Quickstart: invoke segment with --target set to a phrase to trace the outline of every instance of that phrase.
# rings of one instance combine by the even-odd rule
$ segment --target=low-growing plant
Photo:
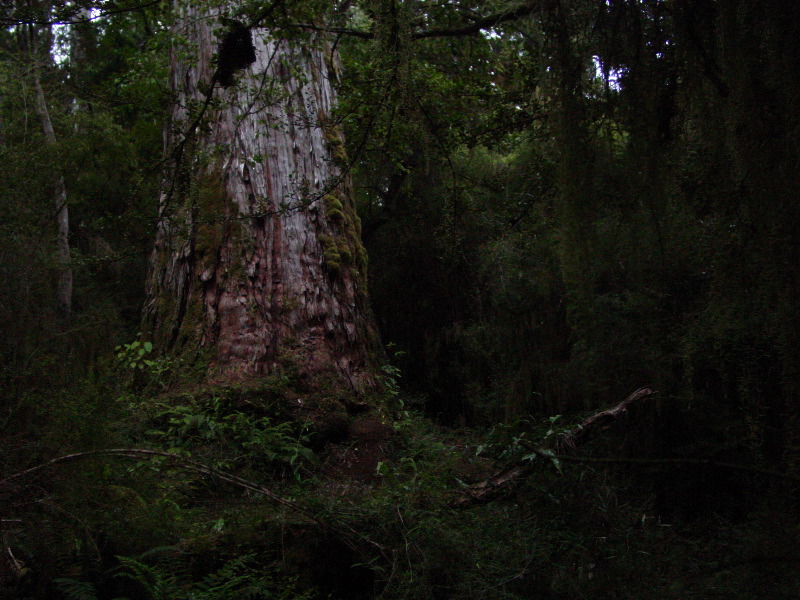
[[[127,373],[130,379],[130,386],[137,391],[141,391],[151,388],[159,389],[163,388],[166,382],[166,377],[174,366],[174,361],[169,358],[156,355],[152,341],[141,341],[141,333],[136,340],[129,343],[120,345],[115,348],[116,358],[119,366],[123,372]]]
[[[170,450],[202,456],[217,468],[252,467],[266,467],[272,471],[282,473],[287,471],[299,477],[305,464],[313,458],[313,453],[308,446],[308,436],[305,429],[288,422],[275,423],[267,416],[256,416],[229,407],[226,402],[216,396],[208,400],[168,407],[154,418],[160,425],[148,431],[149,438],[158,440],[159,445]]]
[[[193,576],[191,566],[191,554],[175,547],[153,549],[137,557],[118,556],[119,565],[105,574],[105,586],[90,582],[66,578],[54,580],[58,589],[67,600],[97,600],[102,597],[99,587],[113,587],[109,584],[115,579],[119,587],[135,590],[136,596],[154,600],[307,600],[310,596],[308,592],[298,592],[292,580],[278,576],[259,562],[254,554],[247,554],[229,559],[220,568],[202,576]],[[118,596],[113,600],[125,600],[129,597]]]

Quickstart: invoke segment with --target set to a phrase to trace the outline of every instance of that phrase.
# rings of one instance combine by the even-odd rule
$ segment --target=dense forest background
[[[180,4],[121,2],[7,2],[0,12],[0,410],[0,596],[12,598],[511,598],[796,598],[800,587],[800,531],[797,520],[800,444],[800,69],[800,5],[739,0],[417,0],[246,2],[229,9],[243,22],[302,47],[322,33],[339,54],[335,121],[344,133],[337,160],[350,178],[369,264],[368,293],[383,345],[380,391],[366,399],[302,382],[288,365],[255,383],[212,385],[201,361],[161,348],[141,333],[146,279],[171,150],[163,145],[173,92],[168,82],[176,41]],[[655,391],[586,442],[569,447],[557,441],[643,385]],[[480,502],[454,502],[465,490],[515,466],[526,472]],[[309,414],[291,408],[306,402],[328,407]]]

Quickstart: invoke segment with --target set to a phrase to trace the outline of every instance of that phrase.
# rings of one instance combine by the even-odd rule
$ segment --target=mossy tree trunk
[[[218,16],[190,7],[183,9],[175,33],[186,41],[175,47],[172,58],[171,85],[175,100],[164,144],[170,167],[161,197],[159,226],[148,277],[144,321],[145,335],[163,350],[184,356],[197,353],[209,359],[209,382],[247,381],[288,369],[310,382],[326,381],[360,393],[376,386],[377,336],[366,297],[366,255],[360,241],[360,225],[353,206],[342,136],[330,117],[337,100],[332,85],[336,60],[323,38],[307,38],[291,42],[274,38],[264,29],[252,29],[256,60],[250,67],[237,72],[232,87],[214,86],[212,97],[207,97],[217,67],[216,54],[223,31]]]

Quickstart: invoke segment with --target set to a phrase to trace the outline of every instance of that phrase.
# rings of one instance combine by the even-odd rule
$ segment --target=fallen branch
[[[601,411],[590,416],[574,428],[559,435],[555,444],[555,450],[560,451],[574,448],[581,443],[585,443],[594,431],[606,429],[625,412],[630,404],[655,393],[649,387],[643,387],[634,392],[624,400],[612,408]]]
[[[650,388],[644,387],[637,390],[620,403],[608,409],[595,413],[573,428],[557,436],[552,449],[532,449],[532,453],[552,458],[561,458],[556,453],[562,454],[587,441],[594,431],[606,429],[627,410],[629,405],[654,393]],[[527,461],[501,470],[483,481],[472,485],[461,492],[457,498],[451,501],[450,506],[457,508],[463,508],[488,501],[507,492],[533,472],[533,464]]]

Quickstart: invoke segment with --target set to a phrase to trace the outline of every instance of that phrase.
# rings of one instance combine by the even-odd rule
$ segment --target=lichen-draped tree
[[[366,296],[366,255],[360,240],[360,224],[354,211],[342,135],[330,118],[337,99],[332,84],[336,66],[330,47],[322,37],[308,37],[290,42],[272,37],[267,30],[253,28],[255,63],[235,74],[235,83],[217,73],[217,53],[225,32],[218,15],[190,6],[181,9],[176,34],[186,40],[172,55],[171,82],[175,103],[165,137],[165,149],[170,166],[161,197],[158,231],[149,271],[143,329],[156,346],[175,354],[198,354],[209,360],[208,381],[245,381],[271,374],[288,366],[308,382],[326,381],[356,392],[368,391],[376,385],[377,336]],[[207,96],[213,79],[213,96]]]

